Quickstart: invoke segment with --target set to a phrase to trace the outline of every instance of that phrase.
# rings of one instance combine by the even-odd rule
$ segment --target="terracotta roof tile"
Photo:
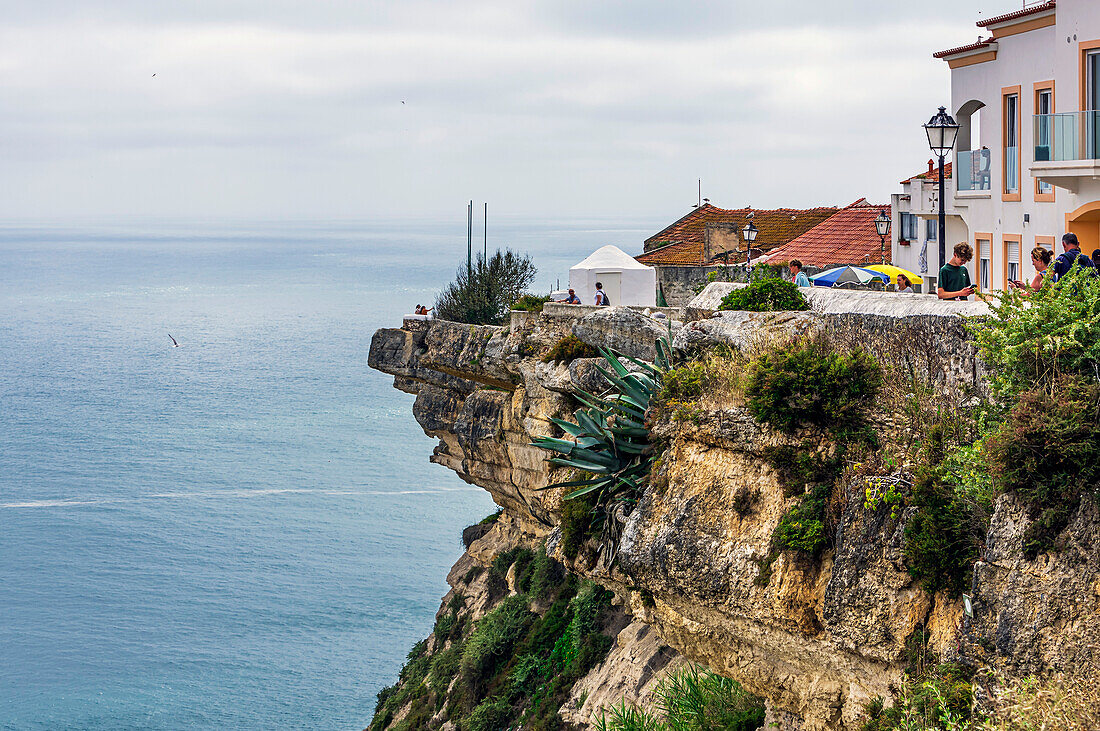
[[[932,165],[932,161],[929,161],[930,166],[932,166],[930,170],[901,181],[901,185],[917,180],[926,180],[932,182],[939,182],[939,173],[938,166]],[[953,164],[950,162],[946,162],[944,168],[944,174],[945,180],[952,178],[952,170]]]
[[[980,21],[975,24],[979,27],[986,27],[1026,16],[1043,12],[1056,8],[1056,0],[1049,0],[1044,3]]]
[[[988,46],[994,42],[993,38],[985,39],[979,38],[977,42],[962,46],[937,52],[933,54],[933,58],[942,59],[957,54],[979,49]]]
[[[874,222],[880,211],[890,211],[890,205],[874,205],[861,201],[842,210],[784,246],[772,251],[769,256],[769,261],[788,261],[799,258],[805,266],[823,267],[841,264],[865,265],[880,263],[882,247]],[[885,248],[886,258],[890,262],[890,247],[888,241]]]
[[[681,266],[705,266],[704,240],[707,224],[734,224],[739,231],[749,222],[748,213],[753,212],[753,222],[759,231],[754,247],[766,251],[785,244],[836,213],[836,207],[821,207],[809,209],[780,208],[771,210],[739,209],[722,209],[708,203],[692,211],[660,232],[647,239],[644,244],[645,252],[636,259],[648,265]]]

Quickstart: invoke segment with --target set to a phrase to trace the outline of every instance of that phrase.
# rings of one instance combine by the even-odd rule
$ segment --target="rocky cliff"
[[[486,566],[511,545],[540,545],[574,574],[612,590],[623,617],[610,657],[579,682],[561,717],[584,726],[601,706],[623,697],[636,701],[651,687],[655,669],[687,659],[701,663],[768,700],[770,718],[789,729],[857,728],[865,703],[877,696],[888,697],[911,661],[912,639],[919,635],[936,655],[996,657],[1011,673],[1044,673],[1074,662],[1094,662],[1100,638],[1100,569],[1094,503],[1085,501],[1068,530],[1070,550],[1027,561],[1019,539],[1027,519],[1009,495],[998,499],[986,551],[973,573],[973,618],[966,615],[962,601],[926,593],[909,575],[903,557],[905,527],[914,509],[894,511],[864,501],[864,483],[854,478],[836,494],[830,547],[814,560],[792,551],[775,552],[771,538],[779,521],[797,500],[767,456],[770,447],[805,447],[820,435],[782,433],[755,421],[736,397],[701,398],[688,419],[658,418],[652,432],[666,448],[651,482],[626,520],[614,556],[598,552],[592,542],[570,558],[563,549],[563,490],[542,489],[572,477],[529,443],[537,436],[560,434],[550,418],[568,418],[577,406],[572,393],[603,389],[595,357],[554,364],[541,357],[565,336],[652,360],[654,340],[665,331],[655,320],[623,307],[581,312],[550,305],[543,314],[518,317],[509,328],[406,321],[401,329],[379,329],[370,345],[370,366],[395,376],[395,387],[416,394],[413,414],[426,433],[440,440],[432,459],[490,492],[504,514],[492,532],[472,544],[468,559]],[[713,284],[691,304],[671,335],[679,352],[695,353],[717,345],[738,349],[757,347],[764,337],[828,330],[837,342],[858,344],[960,400],[985,397],[983,370],[961,324],[960,315],[983,313],[984,305],[909,298],[903,307],[894,295],[814,292],[814,310],[807,313],[716,313],[712,310],[731,285]],[[906,429],[890,414],[875,415],[875,427],[888,440]]]

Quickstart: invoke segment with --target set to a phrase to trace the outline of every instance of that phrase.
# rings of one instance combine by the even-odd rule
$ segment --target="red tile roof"
[[[704,242],[707,224],[720,224],[735,225],[739,232],[749,222],[748,213],[753,213],[753,222],[759,232],[754,247],[766,251],[785,244],[836,213],[836,207],[821,207],[809,209],[780,208],[771,210],[739,209],[722,209],[707,203],[691,212],[645,241],[645,253],[635,258],[640,262],[652,266],[702,266],[708,263],[705,259]]]
[[[975,24],[979,27],[989,27],[989,26],[1047,11],[1056,8],[1056,0],[1048,0],[1044,3],[980,21]]]
[[[905,180],[901,181],[902,185],[919,179],[934,182],[939,182],[939,173],[938,166],[931,160],[929,160],[929,170],[920,174],[911,177]],[[945,180],[952,178],[952,162],[946,162],[944,168],[944,174]]]
[[[982,40],[980,36],[977,42],[962,46],[934,53],[932,58],[942,59],[954,55],[982,48],[991,45],[995,41],[991,38]]]
[[[889,204],[873,205],[861,199],[795,239],[786,245],[771,252],[769,256],[770,263],[800,259],[804,266],[822,267],[845,264],[864,265],[881,263],[882,244],[874,222],[880,211],[890,212]],[[885,249],[886,261],[890,261],[890,246],[888,240]]]

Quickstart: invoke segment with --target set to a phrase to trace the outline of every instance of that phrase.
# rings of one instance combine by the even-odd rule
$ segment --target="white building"
[[[891,196],[892,264],[921,275],[923,282],[921,291],[935,293],[939,267],[938,240],[938,169],[933,161],[929,159],[927,171],[901,182],[902,192]],[[952,187],[953,163],[947,162],[945,166],[945,189],[947,193],[946,216],[947,250],[950,251],[954,244],[969,239],[966,225],[953,206]]]
[[[948,233],[946,257],[958,241],[968,241],[976,252],[970,265],[972,280],[984,291],[1005,289],[1007,279],[1026,279],[1034,274],[1029,253],[1034,245],[1061,251],[1056,245],[1065,231],[1076,233],[1086,254],[1100,247],[1100,3],[1095,0],[1050,0],[978,22],[990,36],[968,45],[933,54],[950,66],[952,95],[951,110],[960,127],[954,158],[953,175],[947,189]],[[937,212],[927,206],[929,190],[924,182],[915,187],[909,180],[908,203],[923,221]],[[913,243],[907,251],[894,235],[894,262],[915,263]],[[928,246],[928,274],[935,275],[939,267],[938,244]]]
[[[615,246],[608,245],[599,249],[569,270],[569,287],[573,288],[584,304],[593,304],[597,282],[601,283],[611,305],[624,305],[654,307],[656,303],[656,270],[639,262]]]

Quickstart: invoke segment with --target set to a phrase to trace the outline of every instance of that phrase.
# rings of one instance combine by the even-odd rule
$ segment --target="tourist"
[[[414,314],[427,317],[429,316],[429,313],[435,308],[428,308],[418,303],[414,310]]]
[[[1089,268],[1095,277],[1096,271],[1092,259],[1081,252],[1078,237],[1073,233],[1067,233],[1062,236],[1063,253],[1058,256],[1053,266],[1053,281],[1057,281],[1071,270],[1075,261],[1079,262],[1080,268]]]
[[[911,282],[908,277],[904,274],[899,273],[897,276],[897,289],[898,293],[913,294],[914,292]]]
[[[973,258],[973,249],[967,242],[961,242],[953,248],[953,257],[940,268],[937,293],[939,299],[950,300],[967,300],[968,296],[974,293],[975,287],[971,284],[969,272],[965,265]]]
[[[1094,266],[1100,272],[1100,249],[1096,249],[1092,252],[1091,256]]]
[[[795,259],[790,261],[789,266],[789,270],[793,283],[800,287],[807,287],[811,286],[809,279],[803,271],[802,273],[802,261]]]
[[[606,294],[602,288],[603,286],[601,282],[596,282],[595,305],[600,306],[607,306],[611,304]]]
[[[1036,273],[1030,282],[1026,285],[1022,282],[1017,280],[1008,282],[1010,286],[1018,290],[1021,295],[1028,296],[1033,292],[1039,291],[1043,284],[1045,276],[1049,269],[1049,265],[1053,259],[1053,252],[1042,247],[1035,247],[1031,253],[1031,257]]]
[[[567,304],[582,304],[581,300],[576,294],[574,289],[570,288],[568,291],[568,295],[564,300],[560,301]]]

